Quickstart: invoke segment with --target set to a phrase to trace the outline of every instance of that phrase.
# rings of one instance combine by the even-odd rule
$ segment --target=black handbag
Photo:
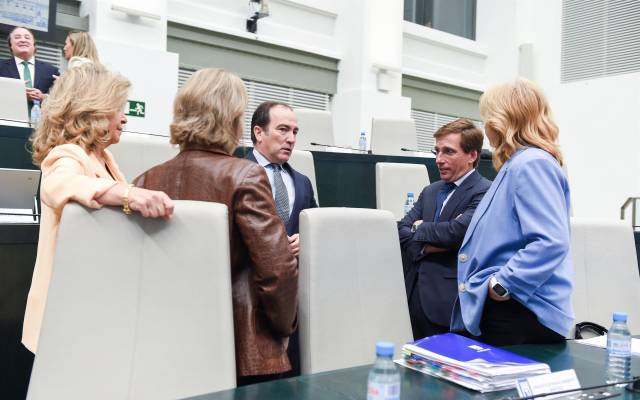
[[[596,323],[592,322],[584,321],[586,322],[580,322],[575,325],[575,329],[574,338],[577,339],[583,339],[583,333],[590,332],[595,333],[595,336],[601,336],[607,333],[608,331],[606,328]]]

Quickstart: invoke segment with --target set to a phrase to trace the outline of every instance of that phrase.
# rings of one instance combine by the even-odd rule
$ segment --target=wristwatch
[[[499,283],[495,277],[496,276],[492,276],[490,279],[490,286],[494,293],[500,297],[503,298],[507,297],[509,295],[509,291],[503,286]]]

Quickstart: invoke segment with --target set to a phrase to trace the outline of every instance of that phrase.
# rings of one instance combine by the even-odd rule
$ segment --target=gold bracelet
[[[130,209],[129,204],[129,193],[131,189],[133,186],[133,184],[128,184],[124,192],[123,191],[122,200],[123,211],[126,215],[130,215],[134,212]]]

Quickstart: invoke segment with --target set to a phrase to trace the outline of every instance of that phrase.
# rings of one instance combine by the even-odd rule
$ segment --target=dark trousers
[[[421,339],[428,336],[449,332],[449,326],[444,326],[436,324],[429,320],[423,310],[420,300],[419,288],[417,283],[409,295],[409,312],[411,323],[414,340]]]
[[[299,340],[299,336],[298,329],[296,329],[289,338],[287,353],[292,368],[289,372],[283,373],[283,378],[294,377],[301,375],[300,364],[300,357]]]
[[[534,313],[513,298],[506,301],[497,301],[487,298],[483,311],[480,327],[481,331],[481,336],[477,339],[482,342],[495,346],[501,346],[525,344],[548,344],[564,342],[565,338],[561,335],[541,324]]]

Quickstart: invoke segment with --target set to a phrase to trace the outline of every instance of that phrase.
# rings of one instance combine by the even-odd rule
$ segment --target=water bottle
[[[392,360],[394,349],[393,343],[387,342],[378,342],[376,345],[376,360],[368,376],[367,400],[398,400],[400,397],[400,374],[397,367]]]
[[[41,119],[41,114],[40,101],[38,100],[33,100],[33,105],[31,109],[30,120],[32,127],[36,127],[40,121]]]
[[[631,337],[629,329],[627,325],[627,313],[623,312],[613,312],[613,323],[607,334],[607,348],[606,371],[606,383],[612,383],[618,381],[625,381],[630,379],[631,345]]]
[[[407,194],[407,198],[404,204],[404,213],[405,215],[413,208],[414,204],[414,196],[413,192],[408,192]]]
[[[362,152],[366,153],[367,151],[367,140],[365,131],[361,131],[360,133],[359,142],[359,150]]]

